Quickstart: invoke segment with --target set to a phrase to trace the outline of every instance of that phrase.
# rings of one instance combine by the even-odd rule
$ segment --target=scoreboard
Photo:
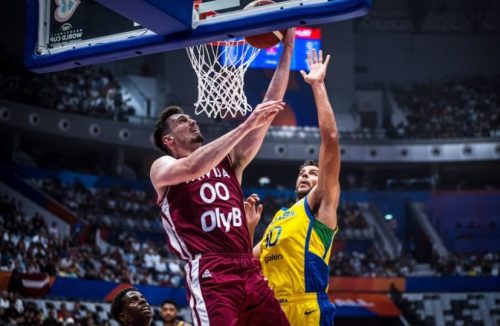
[[[321,31],[319,28],[301,27],[297,27],[295,31],[295,45],[291,63],[291,70],[307,70],[307,53],[313,48],[317,50],[321,49]],[[263,68],[274,69],[277,65],[283,48],[282,43],[280,43],[273,47],[261,50],[250,66],[250,68]],[[221,59],[224,66],[227,62],[226,57],[222,55]],[[243,51],[238,51],[236,52],[240,53]]]

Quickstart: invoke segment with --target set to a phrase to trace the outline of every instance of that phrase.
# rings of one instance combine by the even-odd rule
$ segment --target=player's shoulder
[[[164,155],[156,159],[152,164],[151,169],[157,168],[173,163],[171,162],[176,162],[174,161],[178,160],[173,157],[168,155]]]
[[[276,211],[273,217],[274,218],[272,219],[277,218],[284,214],[284,213],[289,209],[285,207],[281,207],[280,209]]]
[[[291,205],[292,206],[286,207],[282,207],[277,211],[273,217],[273,219],[280,220],[282,219],[296,214],[297,208],[297,204],[300,202],[296,202]]]

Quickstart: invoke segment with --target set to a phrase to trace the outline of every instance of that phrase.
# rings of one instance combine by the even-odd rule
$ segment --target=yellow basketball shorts
[[[296,294],[284,297],[279,297],[278,299],[289,321],[292,326],[330,326],[334,325],[334,320],[336,308],[334,304],[329,299],[327,293],[307,293],[303,294]]]

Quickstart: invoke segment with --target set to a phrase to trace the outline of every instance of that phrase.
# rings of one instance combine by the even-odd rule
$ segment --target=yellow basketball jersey
[[[276,213],[271,223],[267,228],[261,243],[261,251],[260,260],[263,272],[278,299],[291,295],[312,292],[327,292],[329,281],[329,261],[333,239],[338,229],[334,231],[322,223],[316,220],[308,205],[306,197],[296,203],[288,209],[282,209]]]

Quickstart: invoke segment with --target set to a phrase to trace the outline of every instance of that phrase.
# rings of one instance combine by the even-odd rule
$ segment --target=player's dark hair
[[[115,297],[112,302],[111,307],[111,313],[113,318],[121,325],[121,322],[119,318],[120,313],[123,311],[123,299],[128,292],[135,291],[139,291],[135,288],[131,287],[130,288],[126,288],[120,291]]]
[[[316,160],[306,160],[299,168],[299,173],[304,167],[309,166],[314,166],[319,167],[318,161]]]
[[[164,145],[162,140],[163,136],[171,131],[167,120],[171,116],[175,114],[180,114],[184,111],[178,106],[168,106],[160,113],[158,119],[155,124],[154,135],[154,142],[156,147],[168,155],[172,156],[171,151]]]
[[[163,301],[162,301],[160,305],[160,307],[162,307],[166,304],[170,304],[174,306],[177,309],[175,310],[179,310],[179,308],[176,302],[172,300],[167,299]]]

